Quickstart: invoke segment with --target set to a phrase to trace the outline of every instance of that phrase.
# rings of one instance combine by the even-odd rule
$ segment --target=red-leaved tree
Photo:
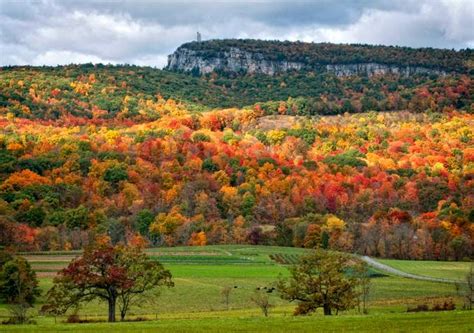
[[[160,286],[166,286],[170,287],[174,285],[171,279],[171,273],[162,266],[158,261],[152,260],[138,247],[112,246],[108,244],[99,243],[86,249],[81,257],[74,259],[68,266],[58,273],[53,286],[47,293],[47,303],[42,307],[43,312],[58,315],[62,315],[72,308],[76,308],[82,303],[86,303],[96,299],[101,300],[108,303],[108,322],[115,322],[117,302],[120,309],[121,320],[124,320],[128,309],[139,300],[141,301]]]

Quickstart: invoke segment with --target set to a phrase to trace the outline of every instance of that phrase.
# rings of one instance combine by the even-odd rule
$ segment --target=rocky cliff
[[[304,67],[304,63],[284,61],[285,60],[277,61],[267,59],[260,53],[254,53],[241,50],[237,48],[232,48],[228,51],[224,51],[219,57],[214,57],[206,58],[194,51],[186,48],[181,48],[168,57],[168,62],[167,69],[177,71],[187,72],[196,71],[201,74],[206,74],[215,71],[220,71],[238,73],[258,73],[272,75],[276,73],[283,72],[290,70],[299,70]]]
[[[304,54],[298,57],[293,56],[290,60],[284,55],[256,50],[247,50],[233,46],[220,49],[198,49],[195,43],[189,43],[178,48],[173,54],[169,55],[167,69],[172,71],[191,72],[202,75],[216,71],[235,73],[253,73],[271,75],[292,70],[309,70],[317,72],[333,72],[338,76],[365,75],[369,76],[381,74],[398,74],[405,76],[422,73],[444,75],[448,72],[441,69],[427,67],[414,64],[399,64],[378,62],[368,58],[355,57],[355,62],[348,61],[338,62],[338,58],[327,58],[323,61],[314,60],[308,61]],[[200,45],[205,45],[205,41]]]
[[[403,76],[409,76],[415,74],[427,74],[446,75],[446,72],[444,71],[433,69],[417,66],[390,65],[386,64],[374,63],[359,63],[355,64],[329,64],[325,66],[325,69],[330,72],[334,72],[337,76],[364,75],[370,76],[374,75],[395,74],[399,74]]]

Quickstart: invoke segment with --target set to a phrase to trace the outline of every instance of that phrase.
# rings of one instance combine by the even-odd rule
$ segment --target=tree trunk
[[[111,296],[108,301],[108,322],[115,322],[116,303],[116,298],[113,296]]]
[[[329,305],[328,304],[324,304],[323,307],[324,311],[324,315],[331,315],[332,313],[331,314],[331,309]]]
[[[127,304],[123,304],[122,308],[120,310],[120,319],[121,321],[125,321],[125,317],[128,310],[128,306]]]

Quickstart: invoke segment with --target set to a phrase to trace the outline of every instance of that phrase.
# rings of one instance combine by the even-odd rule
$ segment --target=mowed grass
[[[420,275],[441,278],[446,278],[450,279],[463,280],[470,268],[474,263],[466,262],[429,261],[417,261],[403,260],[383,259],[379,259],[380,262],[405,272]]]
[[[432,303],[451,298],[460,305],[453,284],[413,280],[394,276],[373,277],[370,298],[370,316],[363,316],[352,310],[334,318],[324,318],[321,313],[306,318],[293,318],[292,313],[295,305],[281,299],[276,292],[269,293],[270,301],[274,306],[271,311],[271,319],[265,319],[251,299],[256,289],[274,286],[279,277],[289,276],[288,266],[281,265],[270,259],[270,255],[279,254],[289,256],[301,255],[308,250],[292,248],[235,245],[228,246],[185,247],[148,249],[149,255],[163,262],[166,268],[172,272],[175,287],[163,290],[159,298],[152,303],[143,303],[130,309],[130,318],[145,317],[154,321],[115,324],[111,326],[105,323],[72,325],[63,323],[65,318],[57,318],[56,325],[52,318],[36,316],[37,325],[21,326],[0,326],[0,330],[34,332],[56,332],[63,331],[86,332],[153,332],[159,330],[170,332],[187,332],[270,331],[274,332],[311,331],[361,331],[374,332],[383,330],[396,331],[398,326],[403,331],[449,331],[450,327],[470,330],[470,321],[474,322],[474,312],[427,313],[413,314],[406,313],[407,307],[422,303]],[[80,253],[39,254],[26,256],[40,275],[40,286],[43,293],[32,313],[36,315],[44,300],[44,294],[52,285],[53,274]],[[107,308],[105,303],[93,302],[82,307],[79,313],[82,318],[105,321]],[[228,285],[232,288],[228,310],[222,299],[221,290]],[[465,274],[470,266],[462,264],[459,275]],[[5,307],[0,305],[0,316],[6,316],[8,312]],[[406,321],[409,329],[396,325]],[[442,267],[455,263],[436,262]],[[415,272],[422,275],[429,275],[431,271],[426,269],[423,273]],[[427,330],[435,325],[440,330]],[[445,275],[438,272],[443,277],[451,277],[450,272]],[[444,318],[442,323],[432,318]],[[452,322],[459,322],[457,327]]]
[[[278,332],[286,333],[291,332],[428,332],[448,332],[471,333],[474,329],[474,317],[472,312],[462,311],[453,311],[451,312],[427,313],[402,313],[380,315],[323,317],[319,316],[297,317],[271,317],[267,318],[257,317],[236,317],[230,316],[218,318],[174,319],[165,319],[143,322],[76,324],[56,324],[52,321],[34,325],[7,327],[0,327],[0,330],[19,333],[24,332],[46,332],[55,333],[64,332],[87,333],[115,332],[120,333],[139,332],[143,333],[160,332],[172,333],[177,332]]]

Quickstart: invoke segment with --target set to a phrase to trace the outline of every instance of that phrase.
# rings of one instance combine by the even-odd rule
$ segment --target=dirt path
[[[407,278],[436,282],[449,283],[455,284],[456,283],[464,283],[463,281],[459,280],[440,278],[426,276],[409,273],[405,272],[384,264],[379,262],[371,257],[365,256],[361,256],[361,259],[374,268],[387,273]]]

